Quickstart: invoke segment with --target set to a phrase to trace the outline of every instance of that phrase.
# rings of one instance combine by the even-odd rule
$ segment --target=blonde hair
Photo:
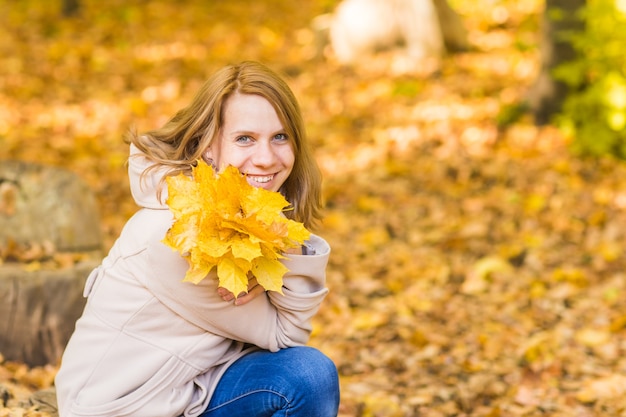
[[[225,100],[235,93],[259,95],[269,101],[274,108],[287,134],[293,141],[295,160],[292,171],[280,190],[291,205],[292,209],[285,212],[287,217],[303,223],[307,227],[314,227],[321,217],[321,174],[307,139],[299,105],[293,93],[285,81],[276,73],[260,62],[246,61],[241,63],[224,67],[207,80],[188,106],[180,110],[161,128],[141,134],[130,134],[129,139],[144,155],[155,163],[146,171],[162,168],[168,169],[168,175],[176,175],[180,173],[191,174],[192,168],[218,136],[223,124],[223,111]]]

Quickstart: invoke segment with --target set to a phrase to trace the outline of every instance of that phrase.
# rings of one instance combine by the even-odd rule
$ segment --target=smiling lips
[[[248,174],[247,177],[250,180],[257,183],[261,183],[261,184],[270,182],[274,177],[274,175],[260,176],[253,176]]]

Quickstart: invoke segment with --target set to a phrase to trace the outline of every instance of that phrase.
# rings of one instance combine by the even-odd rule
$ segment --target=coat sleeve
[[[217,277],[214,272],[198,284],[182,281],[189,266],[187,261],[156,238],[147,246],[144,284],[160,301],[176,314],[206,331],[228,338],[245,342],[273,351],[286,347],[307,344],[311,330],[311,321],[328,291],[325,285],[325,271],[330,251],[328,244],[321,237],[313,236],[311,242],[315,247],[316,255],[290,255],[289,259],[284,261],[289,271],[283,278],[283,295],[273,292],[260,295],[243,306],[235,306],[233,302],[225,302],[217,293]]]

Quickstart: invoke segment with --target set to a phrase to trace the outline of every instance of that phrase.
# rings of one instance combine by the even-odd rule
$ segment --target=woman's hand
[[[243,305],[255,298],[259,295],[264,293],[265,291],[263,287],[259,285],[255,277],[254,276],[249,279],[248,285],[248,289],[247,293],[243,292],[236,298],[233,293],[222,287],[217,288],[218,293],[223,300],[229,302],[235,300],[235,305]]]
[[[235,305],[243,305],[247,303],[261,294],[265,292],[264,288],[258,284],[256,279],[253,275],[249,280],[248,285],[248,289],[247,293],[243,291],[236,299],[233,293],[226,289],[222,287],[218,287],[217,291],[220,297],[225,301],[229,302],[235,300]],[[296,254],[301,255],[303,251],[301,246],[285,250],[284,253],[289,254]]]
[[[303,253],[303,247],[301,246],[299,246],[295,248],[286,249],[284,252],[284,253],[289,254],[295,254],[302,255]]]

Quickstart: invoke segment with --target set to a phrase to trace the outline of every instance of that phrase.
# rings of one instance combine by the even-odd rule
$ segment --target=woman
[[[160,129],[131,137],[129,168],[132,195],[141,209],[129,220],[107,257],[90,275],[85,286],[86,307],[67,346],[55,381],[60,417],[89,416],[208,416],[302,416],[321,417],[337,415],[339,396],[337,372],[333,363],[319,351],[306,346],[311,330],[311,321],[326,294],[325,271],[330,248],[323,239],[313,234],[306,247],[289,254],[284,262],[289,271],[284,277],[283,295],[265,291],[251,279],[248,293],[235,296],[217,285],[216,276],[209,276],[197,285],[182,281],[188,267],[188,262],[161,242],[174,219],[166,204],[165,177],[183,172],[191,176],[192,167],[201,158],[219,169],[232,165],[238,168],[252,185],[281,192],[294,208],[284,214],[310,227],[320,216],[320,175],[306,140],[298,103],[286,83],[272,71],[258,63],[246,62],[223,68],[207,81],[190,105],[179,112]]]

